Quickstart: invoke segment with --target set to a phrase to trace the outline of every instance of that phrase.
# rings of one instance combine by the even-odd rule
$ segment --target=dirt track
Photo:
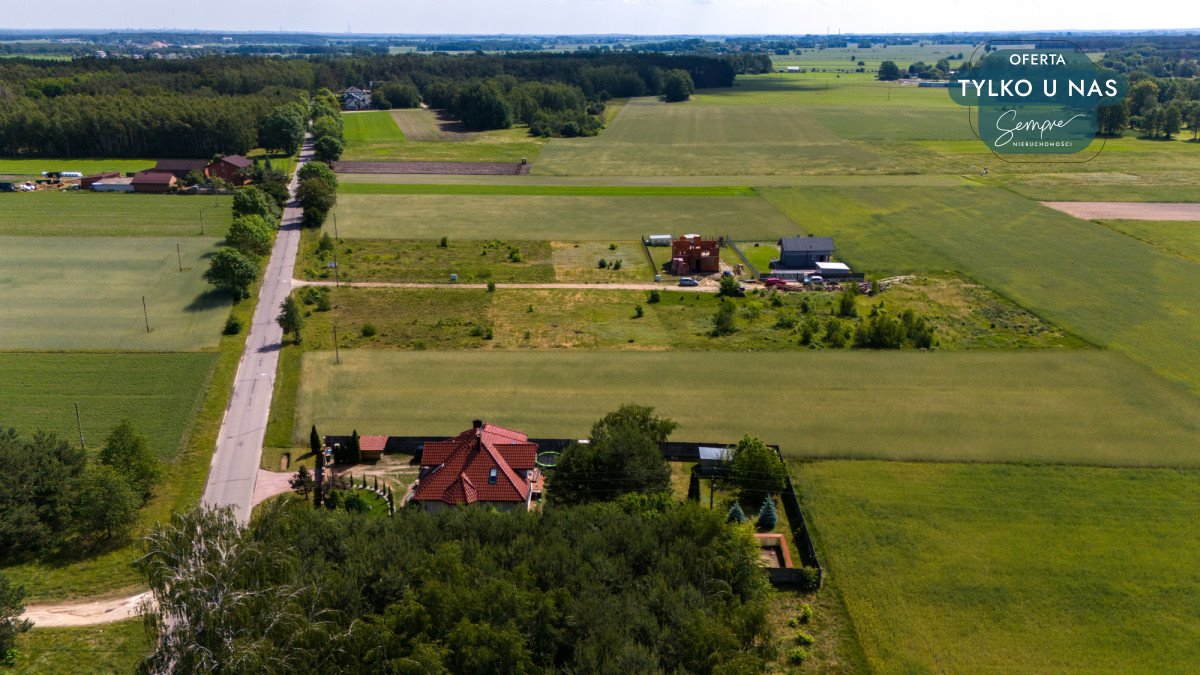
[[[444,162],[422,161],[395,162],[351,161],[337,161],[331,166],[336,173],[383,174],[431,174],[454,175],[525,175],[529,173],[530,164],[491,162]]]
[[[1200,221],[1200,203],[1111,202],[1041,202],[1045,206],[1058,210],[1078,218],[1088,220],[1114,220],[1119,219],[1165,221]]]
[[[140,603],[149,597],[149,592],[144,592],[136,595],[85,602],[64,603],[28,606],[23,618],[31,620],[38,628],[84,626],[119,621],[136,617]]]
[[[664,290],[716,293],[719,289],[717,284],[711,283],[693,287],[684,287],[660,283],[546,283],[536,284],[514,283],[496,283],[495,288],[499,290],[512,289],[528,289],[549,290],[560,289],[583,290],[593,289],[598,290],[631,290],[635,291]],[[487,289],[487,284],[463,283],[419,283],[397,282],[341,282],[340,286],[372,288],[407,288],[418,289],[422,288],[443,289]],[[293,287],[312,286],[335,286],[338,282],[330,281],[312,281],[292,279]]]

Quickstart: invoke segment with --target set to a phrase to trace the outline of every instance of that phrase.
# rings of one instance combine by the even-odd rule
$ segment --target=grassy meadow
[[[1200,554],[1200,542],[1191,534],[1200,510],[1200,482],[1192,471],[825,461],[796,465],[793,473],[828,573],[837,582],[870,669],[889,672],[1175,672],[1200,657],[1200,620],[1195,601],[1200,595],[1200,574],[1193,563]]]
[[[0,235],[148,237],[200,237],[202,219],[205,237],[218,237],[225,235],[232,220],[231,209],[232,197],[78,192],[0,193]]]
[[[38,628],[18,638],[16,648],[18,657],[10,672],[22,674],[79,672],[100,673],[125,673],[136,672],[138,662],[149,653],[152,643],[140,618],[122,621],[77,628]]]
[[[1095,223],[1079,220],[999,189],[963,187],[950,190],[895,190],[884,188],[847,191],[827,189],[762,190],[766,198],[814,233],[834,235],[839,256],[860,271],[916,271],[934,269],[957,269],[1044,318],[1095,344],[1116,349],[1171,379],[1200,391],[1200,320],[1191,289],[1200,284],[1200,263],[1181,257]]]
[[[1100,221],[1102,225],[1146,243],[1168,253],[1182,257],[1200,264],[1200,222],[1117,220]]]
[[[721,301],[715,294],[673,291],[664,285],[658,303],[650,303],[646,291],[598,289],[501,289],[491,294],[481,289],[330,288],[330,310],[316,308],[305,326],[303,344],[313,349],[332,349],[333,323],[340,327],[339,345],[344,348],[399,349],[544,349],[705,350],[738,351],[834,349],[827,333],[837,295],[829,292],[754,295],[735,301],[735,333],[713,337],[713,317]],[[856,297],[857,319],[838,319],[834,325],[851,332],[877,308],[897,315],[909,309],[931,323],[939,350],[1075,348],[1087,346],[979,286],[951,278],[924,278],[897,285],[877,297]],[[807,344],[802,336],[805,323],[814,331]],[[362,336],[362,326],[374,326],[377,335]]]
[[[636,240],[645,235],[661,233],[698,233],[714,236],[728,233],[738,239],[779,237],[796,231],[796,225],[764,200],[754,197],[477,195],[433,194],[342,194],[336,207],[337,235],[349,239],[475,239],[602,241]],[[325,223],[324,230],[334,235],[333,218]]]
[[[0,237],[0,247],[9,258],[0,272],[0,345],[7,349],[34,350],[103,350],[158,351],[201,349],[216,345],[231,302],[201,278],[209,256],[219,241],[210,238],[24,237]],[[151,331],[147,334],[142,301],[145,296]],[[182,252],[183,272],[179,268],[176,244]]]
[[[355,429],[364,434],[453,434],[474,417],[512,426],[538,437],[571,437],[585,433],[599,416],[625,402],[648,404],[681,423],[675,439],[729,443],[750,432],[779,445],[793,458],[858,458],[1075,463],[1121,466],[1200,465],[1194,441],[1200,426],[1200,402],[1118,355],[1101,351],[859,352],[723,352],[501,351],[407,352],[343,349],[337,366],[332,352],[312,351],[303,356],[294,428],[306,432],[313,423],[330,433]]]

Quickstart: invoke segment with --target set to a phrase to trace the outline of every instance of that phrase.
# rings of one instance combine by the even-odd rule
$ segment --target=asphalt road
[[[233,505],[239,522],[247,522],[250,516],[265,430],[268,422],[279,353],[283,335],[276,321],[280,306],[292,289],[292,273],[299,248],[301,209],[292,201],[285,206],[281,226],[267,267],[243,354],[239,363],[232,395],[222,423],[202,500],[203,505]],[[312,157],[311,136],[306,139],[297,164],[297,170]],[[291,197],[295,199],[297,180],[294,175],[290,185]]]

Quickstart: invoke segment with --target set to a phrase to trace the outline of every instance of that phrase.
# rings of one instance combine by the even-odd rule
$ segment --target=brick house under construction
[[[723,242],[719,239],[706,240],[694,234],[680,236],[672,242],[672,258],[669,271],[676,275],[717,272],[720,270],[720,249]]]

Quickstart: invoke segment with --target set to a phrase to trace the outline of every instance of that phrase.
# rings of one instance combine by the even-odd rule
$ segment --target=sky
[[[145,0],[107,0],[86,11],[64,11],[62,3],[21,3],[19,11],[4,12],[3,27],[15,29],[79,28],[313,32],[479,34],[769,34],[878,33],[1049,30],[1138,30],[1200,28],[1200,10],[1193,0],[1147,0],[1125,10],[1103,11],[1095,0],[947,0],[925,3],[882,0],[567,0],[293,0],[284,1],[206,0],[202,2],[152,2]]]

